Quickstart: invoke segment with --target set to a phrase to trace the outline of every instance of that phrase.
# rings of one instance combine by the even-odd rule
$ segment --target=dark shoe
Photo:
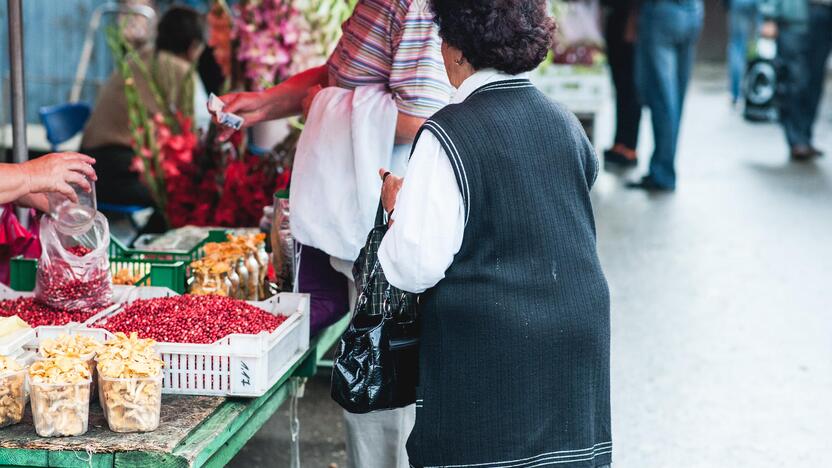
[[[651,192],[672,192],[675,190],[674,188],[666,187],[657,183],[649,176],[644,176],[641,180],[637,181],[628,182],[626,185],[627,188],[632,189],[636,189],[645,190]]]
[[[816,157],[817,155],[810,146],[802,145],[798,145],[791,148],[790,156],[791,160],[800,162],[804,162],[809,161]]]
[[[809,148],[813,155],[813,156],[820,157],[824,155],[824,152],[821,150],[810,145]]]
[[[610,164],[617,165],[623,167],[634,167],[638,165],[638,160],[636,156],[629,157],[621,152],[617,151],[616,148],[605,150],[604,154],[604,158],[605,164]]]

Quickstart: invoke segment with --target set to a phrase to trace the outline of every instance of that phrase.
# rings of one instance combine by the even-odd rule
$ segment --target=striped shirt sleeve
[[[434,21],[427,0],[391,0],[396,2],[397,11],[391,28],[393,57],[389,80],[389,86],[395,97],[400,113],[422,118],[427,118],[448,103],[451,91],[441,54],[441,44],[438,34],[438,28]]]

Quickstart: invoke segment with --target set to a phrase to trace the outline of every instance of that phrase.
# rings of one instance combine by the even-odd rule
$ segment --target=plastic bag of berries
[[[45,305],[66,311],[97,310],[109,306],[112,302],[112,283],[110,273],[108,250],[110,239],[108,222],[105,216],[95,211],[87,225],[68,224],[60,217],[45,216],[41,223],[40,232],[42,253],[39,261],[34,294],[37,301]]]

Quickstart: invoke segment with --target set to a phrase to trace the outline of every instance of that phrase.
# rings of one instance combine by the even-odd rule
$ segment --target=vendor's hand
[[[20,165],[22,170],[27,179],[29,193],[59,192],[74,202],[77,202],[77,196],[71,184],[77,185],[87,192],[91,192],[91,186],[88,180],[96,181],[97,177],[92,166],[95,162],[93,158],[79,153],[69,152],[62,153],[52,153],[26,162]]]
[[[778,26],[776,22],[771,20],[767,20],[761,25],[760,30],[760,35],[765,38],[773,39],[777,37],[779,33]]]
[[[396,176],[383,168],[378,170],[383,182],[381,196],[383,208],[390,215],[395,208],[395,204],[404,179]],[[390,224],[392,225],[392,219]]]
[[[241,92],[228,94],[218,97],[226,104],[222,112],[234,113],[244,119],[243,128],[248,127],[263,121],[268,120],[268,97],[266,93],[262,92]],[[225,141],[237,130],[220,125],[216,116],[212,112],[212,119],[214,123],[220,126],[221,130],[219,136],[220,141]]]
[[[317,85],[311,88],[310,88],[306,96],[302,101],[302,113],[305,121],[308,117],[309,111],[316,95],[323,89],[321,85]]]

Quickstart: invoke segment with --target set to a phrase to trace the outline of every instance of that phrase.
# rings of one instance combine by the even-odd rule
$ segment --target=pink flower
[[[237,56],[244,66],[244,75],[256,89],[271,85],[274,81],[280,81],[286,78],[300,34],[293,24],[300,15],[287,0],[262,0],[239,3],[236,7],[237,14],[233,36],[239,43]]]

